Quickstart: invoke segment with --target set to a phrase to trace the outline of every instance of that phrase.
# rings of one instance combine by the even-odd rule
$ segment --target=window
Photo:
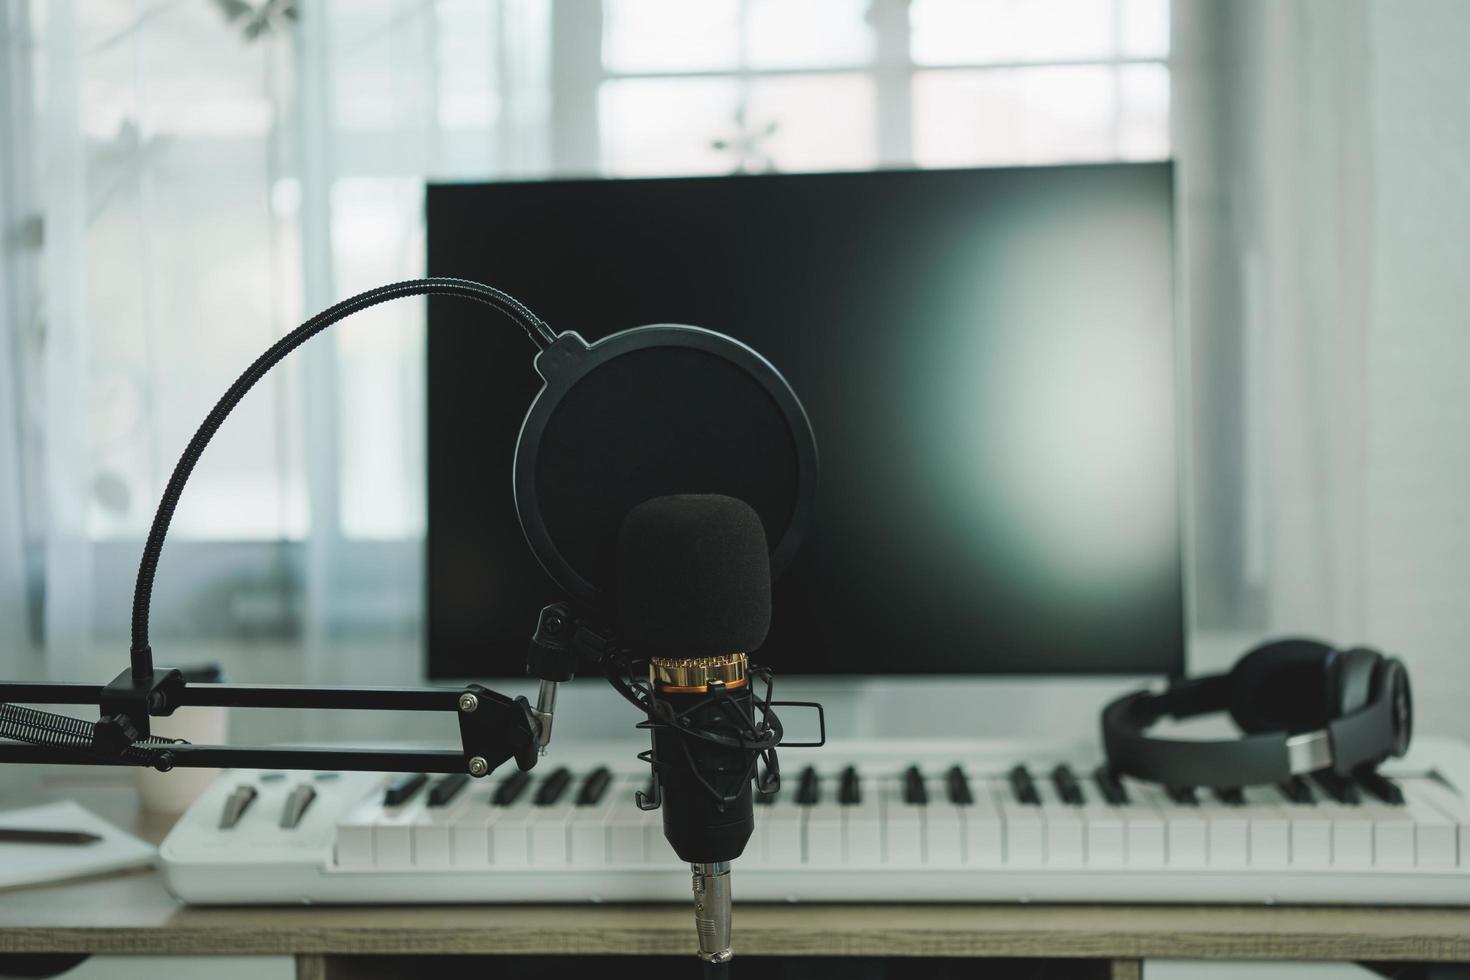
[[[667,0],[605,0],[599,58],[564,55],[563,63],[592,68],[557,79],[565,88],[595,87],[600,171],[618,176],[744,171],[861,169],[879,165],[960,166],[1161,158],[1169,153],[1168,0],[709,0],[696,4]]]

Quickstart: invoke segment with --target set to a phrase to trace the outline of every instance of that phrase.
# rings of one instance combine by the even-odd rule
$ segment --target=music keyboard
[[[1376,780],[1303,779],[1288,785],[1219,792],[1110,778],[1089,750],[989,742],[837,743],[818,751],[786,753],[781,791],[756,805],[756,832],[736,867],[735,892],[740,901],[1269,902],[1348,904],[1470,904],[1470,811],[1460,787],[1470,787],[1470,745],[1426,738]],[[163,872],[174,894],[193,903],[378,903],[686,900],[689,874],[663,839],[660,812],[637,810],[633,792],[647,788],[648,771],[625,753],[558,747],[529,774],[505,767],[485,779],[368,774],[229,771],[182,818],[160,848]]]

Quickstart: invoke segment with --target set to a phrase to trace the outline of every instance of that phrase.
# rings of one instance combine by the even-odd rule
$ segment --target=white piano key
[[[637,808],[634,793],[645,786],[646,780],[641,777],[619,781],[610,792],[621,803],[611,811],[607,822],[606,845],[608,863],[614,865],[641,865],[646,862],[648,855],[645,830],[647,823],[646,814]]]
[[[1229,805],[1222,802],[1208,790],[1201,790],[1199,795],[1201,802],[1200,808],[1207,822],[1208,844],[1207,862],[1211,867],[1224,868],[1243,868],[1249,865],[1249,823],[1246,807]]]
[[[380,807],[375,799],[366,799],[355,805],[337,825],[334,856],[336,865],[346,868],[370,868],[374,863],[373,826]]]
[[[598,867],[609,863],[607,838],[608,826],[616,807],[633,807],[632,801],[623,799],[617,791],[617,782],[613,781],[597,804],[585,806],[574,806],[569,821],[568,840],[570,849],[569,862],[579,866]]]
[[[1123,808],[1109,805],[1089,780],[1082,783],[1085,797],[1082,813],[1086,837],[1085,846],[1087,865],[1097,867],[1115,867],[1123,865],[1126,860],[1126,824]]]
[[[530,834],[528,842],[530,864],[538,867],[563,867],[569,862],[569,824],[575,805],[575,795],[571,787],[557,803],[544,807],[535,807],[536,812],[528,824]]]
[[[803,856],[805,864],[829,867],[840,866],[843,862],[843,813],[837,799],[838,786],[837,779],[823,777],[819,782],[819,803],[805,807]]]
[[[1198,806],[1174,803],[1161,787],[1133,782],[1129,787],[1130,795],[1136,794],[1140,802],[1151,806],[1163,819],[1165,842],[1165,860],[1170,868],[1193,868],[1205,866],[1208,860],[1208,828],[1206,819]]]
[[[1323,868],[1331,865],[1332,828],[1327,806],[1318,802],[1312,805],[1284,804],[1290,820],[1291,867]]]
[[[407,869],[413,866],[412,844],[413,832],[412,826],[416,816],[422,810],[422,801],[417,797],[402,806],[381,809],[373,828],[373,866],[386,869]]]
[[[1429,780],[1414,780],[1400,783],[1415,824],[1415,863],[1417,867],[1448,868],[1456,866],[1458,859],[1458,845],[1456,823],[1440,808],[1435,805]]]
[[[425,821],[414,824],[412,828],[412,845],[413,863],[416,868],[446,868],[452,866],[451,829],[449,825],[441,822]]]
[[[1167,834],[1164,814],[1154,800],[1154,795],[1145,793],[1148,785],[1125,777],[1122,784],[1130,802],[1120,808],[1125,827],[1126,860],[1130,867],[1162,867],[1167,861]]]
[[[1046,855],[1045,827],[1039,807],[1023,804],[1013,798],[1009,783],[1005,778],[986,780],[986,786],[1004,822],[1005,860],[1007,865],[1036,866],[1044,863]]]
[[[971,774],[970,779],[973,803],[960,809],[964,820],[966,864],[996,866],[1004,863],[1004,824],[999,810],[985,778]]]
[[[1362,804],[1344,804],[1329,800],[1323,805],[1331,826],[1332,863],[1334,867],[1349,868],[1367,868],[1373,866],[1373,822],[1371,814]]]
[[[752,838],[759,838],[759,861],[767,867],[787,869],[800,866],[802,862],[802,826],[805,808],[795,804],[795,778],[784,780],[778,796],[770,804],[756,804],[756,831]]]
[[[901,779],[885,779],[879,783],[883,804],[884,851],[885,863],[889,865],[918,866],[924,862],[924,828],[925,806],[904,802],[904,787]]]
[[[1167,859],[1170,867],[1198,867],[1208,864],[1208,823],[1198,806],[1175,803],[1160,791],[1158,804],[1165,817],[1167,841]]]
[[[529,849],[530,822],[535,815],[530,801],[534,784],[514,804],[504,807],[490,807],[496,813],[489,825],[491,863],[498,867],[523,867],[530,864]]]
[[[1455,828],[1457,863],[1461,866],[1470,866],[1470,804],[1462,797],[1434,778],[1426,778],[1419,782],[1425,798],[1437,808],[1450,822]]]
[[[462,812],[470,805],[471,793],[462,789],[457,798],[447,805],[436,807],[425,806],[415,815],[411,826],[413,863],[415,868],[450,868],[453,864],[452,834],[454,825],[462,819]]]
[[[1080,866],[1085,863],[1084,826],[1080,807],[1074,807],[1062,801],[1049,777],[1041,776],[1036,779],[1036,788],[1042,802],[1040,809],[1045,828],[1046,863],[1051,865],[1070,866]]]
[[[965,863],[965,849],[964,834],[965,816],[960,808],[948,800],[947,779],[932,777],[925,779],[929,801],[925,808],[925,864],[957,868]]]
[[[461,869],[480,869],[489,865],[491,860],[489,827],[497,817],[489,802],[489,789],[475,791],[466,801],[462,809],[455,813],[456,818],[451,824],[450,842],[453,865]]]
[[[1376,868],[1412,868],[1415,863],[1415,838],[1413,821],[1407,807],[1376,802],[1364,804],[1364,809],[1372,821],[1373,837],[1373,863]]]
[[[846,864],[860,866],[874,866],[883,864],[883,836],[882,821],[883,811],[877,780],[864,778],[861,785],[862,794],[860,803],[841,807],[843,826],[843,859]]]
[[[1243,792],[1248,804],[1249,836],[1249,862],[1252,867],[1265,867],[1284,868],[1290,864],[1291,844],[1291,824],[1287,806],[1275,787],[1246,787]]]

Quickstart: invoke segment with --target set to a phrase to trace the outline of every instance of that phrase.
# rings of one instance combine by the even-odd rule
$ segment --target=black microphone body
[[[664,834],[680,859],[691,864],[712,864],[733,861],[741,856],[754,830],[753,780],[739,776],[749,771],[749,751],[706,744],[686,753],[685,735],[667,727],[652,729],[654,755],[663,765],[661,779]],[[735,734],[739,721],[728,716],[731,708],[706,694],[672,693],[663,695],[679,715],[688,717],[692,727]],[[749,718],[752,713],[752,697],[748,684],[726,693],[727,701]],[[734,793],[734,800],[720,802],[700,782]]]
[[[741,855],[754,830],[753,783],[758,757],[780,742],[780,728],[758,720],[747,653],[761,646],[769,629],[771,577],[767,539],[758,513],[742,500],[716,494],[658,496],[633,508],[623,522],[618,539],[618,595],[620,638],[648,661],[650,753],[657,788],[652,805],[662,805],[665,836],[679,857],[691,865],[699,955],[709,970],[722,975],[731,957],[731,862]],[[769,694],[760,706],[763,719],[769,719]]]

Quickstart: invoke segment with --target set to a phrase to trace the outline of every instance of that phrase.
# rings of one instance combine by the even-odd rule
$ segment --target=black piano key
[[[1029,771],[1024,764],[1018,764],[1011,769],[1008,774],[1008,779],[1012,793],[1017,802],[1030,806],[1039,806],[1041,801],[1033,779]]]
[[[491,804],[495,806],[510,806],[525,792],[531,781],[529,773],[518,770],[505,778],[499,785],[491,796]]]
[[[840,805],[849,806],[861,804],[861,786],[858,773],[854,766],[848,766],[842,771],[839,783],[839,790],[838,797]]]
[[[1129,804],[1129,797],[1127,791],[1115,773],[1105,765],[1100,765],[1093,772],[1092,777],[1095,784],[1106,802],[1112,806],[1122,806]]]
[[[796,804],[810,806],[820,802],[820,786],[816,770],[808,765],[800,774],[796,797]]]
[[[538,788],[533,800],[534,805],[540,807],[551,806],[558,802],[565,793],[571,782],[571,773],[566,767],[559,767],[547,776]]]
[[[434,782],[430,787],[428,792],[427,803],[429,807],[440,807],[448,804],[467,784],[470,777],[464,773],[446,775]]]
[[[922,773],[917,766],[911,766],[904,772],[904,802],[913,805],[926,805],[928,801],[928,796]]]
[[[1357,779],[1360,786],[1369,794],[1380,801],[1392,806],[1402,806],[1406,803],[1402,790],[1393,780],[1375,771],[1366,770],[1357,773]]]
[[[390,782],[385,791],[383,802],[385,806],[398,806],[409,801],[428,780],[427,774],[418,773],[401,775]]]
[[[1059,797],[1067,806],[1083,806],[1085,801],[1082,790],[1073,772],[1067,764],[1062,763],[1055,766],[1051,773],[1051,779]]]
[[[611,772],[605,767],[599,767],[588,774],[579,788],[576,802],[576,806],[590,806],[597,805],[605,795],[611,783]]]
[[[951,804],[963,806],[974,804],[974,796],[965,771],[960,765],[954,765],[947,771],[946,778],[948,799]]]
[[[1185,785],[1167,785],[1164,790],[1171,801],[1178,805],[1185,806],[1198,806],[1200,802],[1194,787]]]
[[[1291,803],[1301,805],[1315,805],[1316,801],[1309,783],[1300,776],[1292,776],[1290,780],[1277,784],[1278,791]]]
[[[1358,785],[1350,778],[1339,774],[1331,770],[1325,770],[1313,774],[1313,778],[1319,787],[1338,803],[1346,805],[1358,805],[1361,801],[1361,796]]]
[[[1237,807],[1246,805],[1246,801],[1242,788],[1238,787],[1217,787],[1213,792],[1218,801],[1227,806]]]

